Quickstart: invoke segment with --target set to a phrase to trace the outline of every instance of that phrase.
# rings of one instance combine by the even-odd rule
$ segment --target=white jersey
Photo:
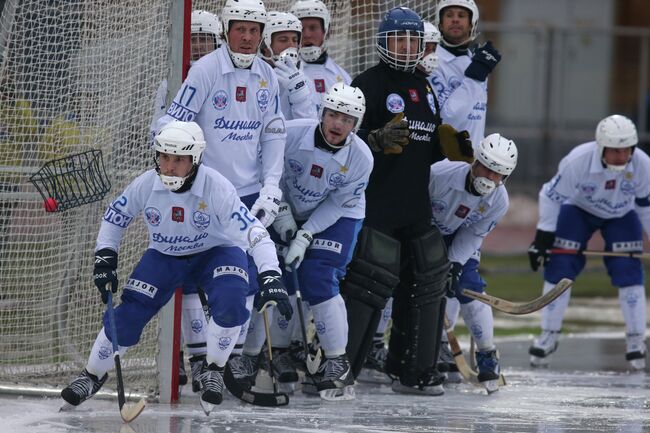
[[[279,271],[275,247],[268,233],[258,220],[251,215],[246,207],[240,200],[233,185],[218,172],[200,164],[196,177],[190,190],[183,193],[173,193],[165,188],[155,170],[150,170],[138,176],[108,208],[104,215],[97,239],[96,250],[108,248],[117,252],[125,229],[140,212],[144,211],[143,216],[149,232],[149,247],[169,256],[183,256],[199,253],[218,246],[237,246],[250,254],[261,272],[268,270]]]
[[[300,62],[303,63],[303,71],[307,76],[314,103],[317,107],[317,111],[320,109],[321,101],[324,94],[332,85],[338,82],[342,82],[349,86],[351,82],[351,78],[347,72],[340,66],[328,55],[324,64]]]
[[[609,170],[603,166],[596,142],[592,141],[576,147],[560,161],[557,174],[548,182],[544,184],[539,194],[539,209],[540,217],[537,228],[544,231],[555,232],[558,215],[562,204],[572,204],[591,214],[604,219],[608,219],[621,217],[635,208],[636,199],[646,202],[650,192],[650,158],[642,149],[636,148],[630,161],[623,172],[616,172]],[[647,203],[639,214],[647,231],[650,226],[650,218],[644,210],[650,209]]]
[[[506,213],[510,202],[504,184],[499,186],[490,194],[486,196],[477,196],[467,191],[465,187],[468,174],[471,169],[471,165],[461,161],[451,161],[445,160],[432,164],[431,169],[429,188],[432,209],[433,221],[443,235],[456,234],[448,250],[448,257],[451,262],[466,263],[481,246],[483,240],[496,226],[498,222]]]
[[[280,84],[280,106],[286,120],[309,118],[312,119],[317,119],[317,105],[314,98],[312,97],[313,91],[308,84],[309,93],[309,97],[294,98],[293,104],[290,100],[288,89]],[[303,66],[304,62],[300,62],[300,69],[304,74]],[[294,100],[298,98],[298,102]]]
[[[365,217],[365,191],[373,165],[373,157],[367,145],[357,135],[352,135],[350,144],[334,153],[327,152],[316,147],[313,139],[320,121],[309,119],[287,121],[287,139],[285,153],[285,164],[281,185],[284,200],[290,205],[296,220],[305,222],[302,228],[313,233],[319,233],[328,228],[342,217],[361,219]]]
[[[167,79],[163,79],[160,83],[157,90],[153,103],[153,113],[152,120],[150,126],[150,130],[152,138],[154,137],[157,131],[157,125],[160,118],[165,115],[166,109],[166,100],[168,89],[168,83]]]
[[[217,170],[233,183],[241,197],[260,191],[261,184],[277,186],[281,175],[285,134],[284,118],[279,103],[279,89],[276,76],[271,67],[259,58],[255,58],[250,69],[234,68],[225,44],[218,49],[204,56],[193,64],[185,81],[165,114],[157,123],[157,130],[173,119],[197,122],[203,130],[207,144],[203,157],[204,164]]]
[[[485,135],[485,128],[487,104],[487,81],[481,82],[467,77],[463,74],[471,62],[470,55],[455,56],[439,43],[435,52],[439,58],[438,66],[429,77],[430,81],[439,101],[443,122],[449,124],[459,131],[467,130],[474,148],[476,148]]]

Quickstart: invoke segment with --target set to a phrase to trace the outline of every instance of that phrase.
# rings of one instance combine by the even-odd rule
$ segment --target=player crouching
[[[156,167],[137,177],[109,207],[103,218],[96,243],[94,281],[105,304],[108,299],[108,291],[116,292],[118,285],[117,270],[119,245],[129,223],[142,211],[149,234],[150,244],[125,284],[120,304],[115,310],[116,335],[111,335],[108,315],[104,315],[104,326],[96,338],[85,369],[69,386],[62,390],[61,396],[69,405],[76,406],[94,395],[105,382],[113,362],[112,340],[117,337],[120,356],[139,341],[143,328],[173,295],[175,288],[188,281],[205,289],[212,317],[208,325],[207,354],[201,380],[201,405],[207,414],[223,400],[223,370],[242,326],[249,316],[245,301],[248,284],[248,264],[246,251],[252,256],[259,270],[260,291],[254,306],[260,311],[270,302],[276,302],[280,313],[290,318],[292,309],[282,282],[274,245],[262,224],[252,216],[240,200],[233,185],[216,171],[199,163],[206,145],[201,128],[194,122],[173,121],[162,128],[155,138]]]

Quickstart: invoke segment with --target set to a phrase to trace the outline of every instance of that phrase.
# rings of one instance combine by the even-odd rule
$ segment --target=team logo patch
[[[268,231],[261,226],[253,225],[249,230],[247,234],[250,249],[254,248],[261,241],[269,236]]]
[[[268,89],[264,88],[258,90],[256,95],[257,99],[257,103],[259,108],[261,112],[266,112],[268,107],[270,97],[270,93]]]
[[[447,205],[444,201],[438,200],[432,200],[432,209],[433,213],[441,213],[445,211],[447,207]]]
[[[218,110],[223,110],[227,108],[229,103],[228,98],[228,94],[223,90],[218,90],[213,96],[212,101],[213,107]],[[245,95],[245,87],[244,89],[244,97]]]
[[[616,179],[610,179],[612,180],[607,180],[605,183],[605,190],[612,190],[616,188]]]
[[[203,322],[200,320],[192,320],[191,323],[191,327],[193,333],[198,334],[203,330]]]
[[[195,227],[199,230],[204,231],[209,227],[210,223],[210,215],[200,211],[195,211],[192,215],[192,222]]]
[[[325,333],[327,329],[324,322],[320,321],[318,321],[315,323],[315,327],[318,334],[323,334]]]
[[[323,167],[313,164],[311,168],[310,175],[317,178],[321,178],[323,173]]]
[[[342,244],[339,242],[331,240],[315,238],[309,248],[314,249],[324,250],[340,254],[342,250]]]
[[[326,89],[325,83],[324,79],[314,79],[314,83],[316,92],[321,93],[325,93]]]
[[[248,283],[249,279],[247,271],[239,267],[235,266],[230,266],[224,265],[226,266],[219,266],[214,269],[213,274],[213,278],[216,278],[222,276],[230,275],[237,276],[243,279]]]
[[[297,175],[302,175],[304,171],[304,168],[301,163],[297,160],[293,159],[289,159],[288,161],[289,167],[292,172]]]
[[[630,195],[634,193],[634,187],[633,183],[627,180],[623,180],[621,183],[620,188],[621,192],[622,192],[627,195]]]
[[[220,337],[218,341],[218,345],[220,350],[224,350],[228,349],[232,341],[233,340],[229,337]]]
[[[338,173],[332,173],[329,177],[328,182],[331,187],[336,188],[341,187],[344,183],[346,178],[343,174],[336,172]]]
[[[244,102],[246,101],[246,97],[247,91],[246,87],[238,86],[236,88],[236,101],[240,102]]]
[[[101,346],[98,355],[101,361],[107,359],[113,355],[112,347],[105,346]]]
[[[460,204],[456,210],[455,213],[456,216],[460,218],[466,218],[470,210],[467,206]]]
[[[281,329],[285,330],[288,328],[289,322],[282,316],[280,316],[277,321],[278,327]]]
[[[405,103],[403,99],[399,94],[392,93],[387,96],[386,103],[386,108],[392,113],[398,113],[403,112],[405,107]]]
[[[172,221],[179,222],[181,223],[184,222],[184,209],[185,208],[173,206],[175,207],[172,207],[172,216],[171,214]]]
[[[586,184],[581,184],[580,188],[583,194],[587,196],[590,196],[594,194],[597,188],[595,184],[588,183]]]
[[[284,121],[280,118],[279,117],[272,120],[268,123],[264,129],[264,133],[280,134],[284,134],[286,131]]]
[[[123,290],[131,290],[144,295],[150,298],[154,298],[158,290],[158,288],[150,284],[133,278],[129,278]]]
[[[158,226],[160,223],[162,218],[161,213],[157,208],[151,207],[149,207],[144,210],[145,217],[148,223],[149,224],[153,226]]]
[[[420,98],[417,89],[408,89],[409,96],[412,102],[418,103],[420,100]]]
[[[354,197],[350,199],[349,199],[341,205],[343,206],[341,207],[348,208],[354,208],[358,203],[360,199],[359,197]]]

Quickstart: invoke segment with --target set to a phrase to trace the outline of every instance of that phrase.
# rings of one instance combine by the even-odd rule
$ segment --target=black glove
[[[93,274],[94,282],[100,292],[103,304],[106,304],[108,297],[108,290],[112,290],[112,293],[116,293],[118,285],[117,271],[116,271],[118,264],[118,256],[116,252],[109,249],[105,248],[95,252],[95,258]],[[108,283],[110,286],[106,287]]]
[[[473,150],[472,143],[468,132],[464,130],[459,132],[449,124],[441,124],[438,128],[438,135],[443,155],[451,161],[464,161],[470,163],[474,162]]]
[[[553,247],[555,237],[555,233],[544,231],[537,229],[535,237],[528,250],[529,259],[531,268],[533,271],[537,271],[540,265],[548,263],[549,257],[549,253],[546,251]]]
[[[447,297],[454,297],[460,294],[459,291],[459,282],[462,271],[463,264],[456,262],[452,262],[451,267],[448,274],[448,278],[449,280],[447,288]]]
[[[501,59],[501,55],[492,44],[490,40],[486,44],[476,49],[471,62],[465,71],[465,76],[482,82],[486,80],[487,76],[492,72]]]
[[[402,154],[404,146],[408,145],[410,132],[408,122],[405,118],[403,112],[399,113],[385,125],[381,128],[371,131],[368,135],[368,143],[372,151],[376,152],[383,151],[384,154]]]
[[[280,273],[273,271],[266,271],[258,274],[258,280],[260,288],[259,292],[255,296],[254,305],[257,310],[261,311],[270,303],[274,303],[278,311],[289,321],[293,313],[292,307],[290,303],[287,291],[282,281]]]

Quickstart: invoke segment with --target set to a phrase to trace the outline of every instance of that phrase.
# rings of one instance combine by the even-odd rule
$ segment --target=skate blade
[[[393,392],[401,394],[408,394],[426,396],[440,396],[444,394],[444,389],[442,385],[429,386],[422,389],[415,387],[407,386],[403,385],[398,381],[394,381],[391,388],[392,388]]]
[[[145,398],[140,399],[135,405],[124,405],[120,411],[121,416],[124,422],[128,423],[135,419],[144,410],[146,403]]]
[[[495,380],[490,380],[482,382],[481,383],[481,384],[486,390],[488,394],[489,395],[499,390],[499,380],[497,379],[493,379]]]
[[[531,367],[538,368],[548,368],[549,364],[549,360],[547,358],[543,358],[532,355],[530,358],[530,363]]]
[[[319,391],[320,396],[322,400],[329,401],[347,401],[352,400],[356,398],[354,386],[347,386],[343,388],[328,389]]]
[[[363,368],[356,379],[360,382],[375,384],[382,384],[389,385],[392,383],[392,379],[384,373],[371,369]]]
[[[215,405],[211,403],[207,402],[200,398],[199,400],[202,408],[204,412],[207,416],[209,416],[211,411],[214,409]]]
[[[65,403],[60,407],[59,412],[68,412],[73,410],[77,407],[67,402],[63,402]]]

